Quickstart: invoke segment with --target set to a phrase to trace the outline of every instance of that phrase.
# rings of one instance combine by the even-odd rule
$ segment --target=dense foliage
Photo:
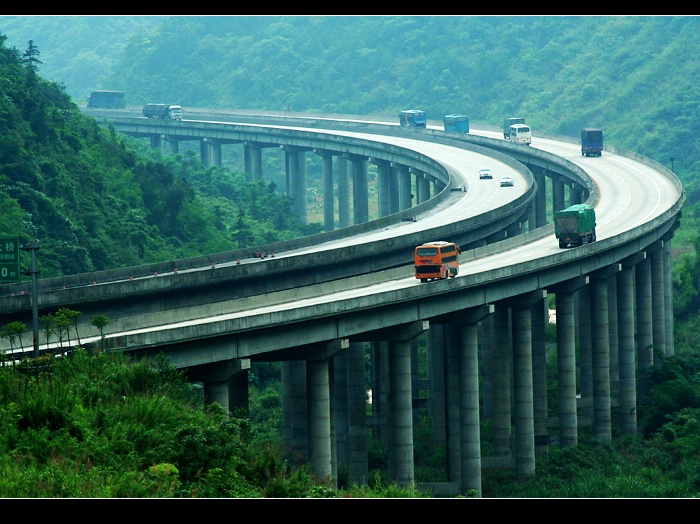
[[[136,142],[98,125],[94,119],[85,117],[61,87],[38,76],[39,50],[31,43],[24,54],[3,45],[5,38],[0,35],[0,178],[0,234],[5,237],[19,237],[22,243],[39,240],[42,277],[93,271],[219,252],[301,236],[315,230],[304,224],[290,212],[290,199],[280,193],[272,182],[248,182],[243,174],[220,168],[206,169],[191,151],[166,158]]]
[[[0,16],[0,140],[0,235],[41,241],[41,277],[126,266],[256,245],[315,232],[316,225],[304,226],[290,211],[290,201],[277,190],[284,169],[271,163],[264,169],[268,182],[251,183],[235,169],[241,159],[229,159],[224,168],[204,168],[193,150],[166,157],[83,116],[78,107],[93,89],[123,89],[131,106],[163,100],[188,106],[343,113],[394,117],[398,110],[419,106],[435,121],[452,112],[468,113],[474,125],[498,126],[504,116],[525,115],[534,130],[575,136],[585,124],[603,127],[607,143],[635,151],[674,169],[687,189],[688,202],[673,247],[677,358],[666,359],[653,372],[654,387],[639,413],[640,437],[619,439],[603,450],[584,435],[581,445],[538,458],[538,475],[526,481],[496,470],[483,473],[485,497],[698,497],[699,485],[700,366],[696,359],[700,304],[697,216],[700,193],[697,135],[699,19],[693,16],[506,16],[218,16]],[[0,371],[0,496],[78,497],[194,497],[335,496],[323,486],[313,486],[307,470],[289,467],[277,445],[279,410],[278,370],[257,367],[251,378],[254,413],[248,420],[230,419],[213,407],[205,407],[167,362],[125,363],[115,356],[78,353],[69,358],[41,359]],[[445,454],[417,428],[417,481],[434,481]],[[377,472],[375,487],[357,489],[351,496],[412,496],[391,486],[382,486],[383,477]],[[385,448],[372,440],[369,462],[380,470],[385,464]],[[11,338],[22,332],[21,326],[5,325],[0,336]]]

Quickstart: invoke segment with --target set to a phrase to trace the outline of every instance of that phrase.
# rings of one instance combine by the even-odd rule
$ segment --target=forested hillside
[[[498,125],[504,116],[525,115],[534,129],[574,136],[585,124],[604,127],[609,142],[670,165],[671,155],[679,172],[690,170],[699,157],[697,143],[688,139],[697,133],[700,18],[693,16],[183,16],[170,17],[108,16],[55,16],[0,16],[0,31],[8,36],[10,44],[23,49],[30,38],[42,51],[46,78],[65,84],[68,93],[83,104],[92,88],[123,89],[134,106],[166,99],[186,106],[328,112],[393,115],[402,108],[421,107],[435,120],[450,112],[465,112],[477,123]]]
[[[217,168],[205,169],[197,157],[191,154],[165,160],[129,139],[98,125],[94,119],[85,117],[62,88],[40,77],[41,51],[30,43],[24,52],[4,46],[4,36],[0,35],[0,203],[0,236],[19,237],[21,242],[40,241],[40,276],[47,277],[120,267],[220,252],[305,235],[309,230],[290,211],[290,199],[277,191],[271,182],[248,183],[244,175]]]
[[[57,84],[81,107],[92,89],[124,89],[129,106],[165,101],[191,107],[283,110],[289,108],[294,112],[327,112],[394,117],[401,108],[424,108],[436,122],[446,113],[465,112],[475,125],[499,126],[504,116],[525,116],[535,131],[575,136],[584,125],[603,127],[607,143],[640,153],[674,169],[686,187],[688,199],[673,250],[677,314],[687,320],[698,312],[697,210],[699,195],[700,144],[692,138],[699,133],[700,17],[690,16],[279,16],[0,16],[0,33],[7,37],[6,46],[24,51],[31,41],[37,52],[36,71]],[[178,258],[198,247],[200,252],[271,240],[281,227],[285,237],[303,231],[301,224],[285,224],[283,217],[254,217],[256,206],[246,210],[247,197],[234,173],[226,170],[214,194],[205,194],[212,176],[191,156],[179,166],[170,159],[156,169],[168,172],[156,175],[145,160],[90,160],[88,169],[118,202],[112,206],[104,197],[85,205],[105,209],[57,221],[60,240],[46,240],[43,254],[56,255],[43,275],[127,265],[163,256],[167,252]],[[31,237],[43,232],[29,221],[12,218],[16,208],[8,205],[4,220]],[[77,206],[56,200],[57,194],[37,186],[60,212],[69,216]],[[268,180],[280,182],[279,173],[267,168]],[[231,204],[231,196],[243,196],[242,204]],[[56,178],[77,171],[63,167]],[[102,225],[87,224],[89,217],[97,217]],[[78,180],[64,185],[84,187]],[[33,177],[43,171],[32,165]],[[64,222],[69,232],[59,233]]]

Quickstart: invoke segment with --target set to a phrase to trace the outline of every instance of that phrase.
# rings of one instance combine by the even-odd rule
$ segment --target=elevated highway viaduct
[[[670,245],[686,196],[674,174],[645,158],[609,148],[599,160],[576,158],[576,144],[539,138],[530,149],[483,136],[451,137],[433,129],[409,135],[414,153],[426,142],[471,150],[516,173],[516,188],[509,196],[471,217],[459,215],[466,199],[481,187],[472,168],[460,170],[440,152],[421,158],[420,176],[428,173],[436,188],[422,204],[430,209],[405,209],[323,234],[340,238],[275,250],[275,257],[238,264],[235,251],[212,263],[212,257],[177,264],[177,274],[173,262],[152,266],[132,281],[136,268],[96,274],[71,277],[63,281],[41,282],[40,303],[88,309],[123,300],[104,342],[92,334],[84,342],[145,355],[163,351],[194,380],[203,380],[209,398],[231,408],[245,401],[245,371],[252,361],[282,360],[284,433],[293,450],[306,458],[320,477],[336,478],[338,462],[348,464],[351,483],[367,480],[366,425],[389,442],[391,477],[404,486],[414,484],[412,432],[418,384],[412,373],[417,337],[426,341],[431,369],[429,406],[437,440],[448,448],[447,483],[439,488],[456,493],[481,490],[481,469],[490,465],[513,466],[520,475],[534,474],[536,454],[546,450],[554,436],[559,446],[576,445],[579,422],[589,420],[602,445],[611,441],[613,418],[627,434],[636,432],[635,410],[645,371],[656,352],[673,353],[670,290]],[[377,268],[358,263],[397,237],[405,241],[380,252],[409,251],[424,240],[457,236],[464,247],[456,279],[422,284],[413,277],[412,266],[396,261]],[[343,150],[326,135],[343,144],[363,140],[392,153],[405,129],[378,123],[354,123],[334,121],[306,125],[288,123],[227,124],[235,128],[259,127],[272,133],[318,134],[326,150]],[[568,202],[584,200],[594,203],[598,212],[598,242],[574,249],[560,250],[545,216]],[[548,433],[544,338],[549,294],[556,298],[559,415],[556,436]],[[252,286],[234,297],[213,294],[209,301],[196,298],[217,288],[202,283],[225,270],[234,290],[253,277],[270,282],[269,289]],[[27,314],[30,301],[4,285],[0,305],[4,318]],[[372,355],[372,418],[365,418],[364,352],[369,343]],[[484,416],[492,420],[494,456],[482,457],[479,425]],[[204,130],[205,123],[197,121],[176,126]],[[454,210],[436,222],[430,220],[445,208]],[[297,275],[313,272],[312,279],[296,283]],[[379,235],[371,241],[353,241],[364,234]],[[294,275],[291,286],[275,273]],[[454,216],[459,226],[451,230],[447,216]],[[389,161],[407,164],[411,154]],[[365,153],[365,158],[380,158],[379,152]],[[553,188],[545,192],[545,175]]]

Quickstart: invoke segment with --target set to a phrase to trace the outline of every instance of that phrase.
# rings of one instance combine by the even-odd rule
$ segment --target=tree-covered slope
[[[78,107],[58,84],[44,80],[38,72],[41,65],[40,50],[31,43],[24,53],[4,45],[4,37],[0,35],[0,207],[0,237],[18,237],[22,243],[39,240],[41,278],[129,266],[219,252],[301,236],[309,229],[290,213],[290,200],[275,190],[273,183],[248,183],[245,175],[218,168],[206,169],[191,152],[165,159],[83,115]]]

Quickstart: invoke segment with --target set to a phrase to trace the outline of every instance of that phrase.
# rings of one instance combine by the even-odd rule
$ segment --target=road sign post
[[[0,238],[0,283],[20,282],[20,274],[19,259],[20,255],[19,242],[19,238]]]

